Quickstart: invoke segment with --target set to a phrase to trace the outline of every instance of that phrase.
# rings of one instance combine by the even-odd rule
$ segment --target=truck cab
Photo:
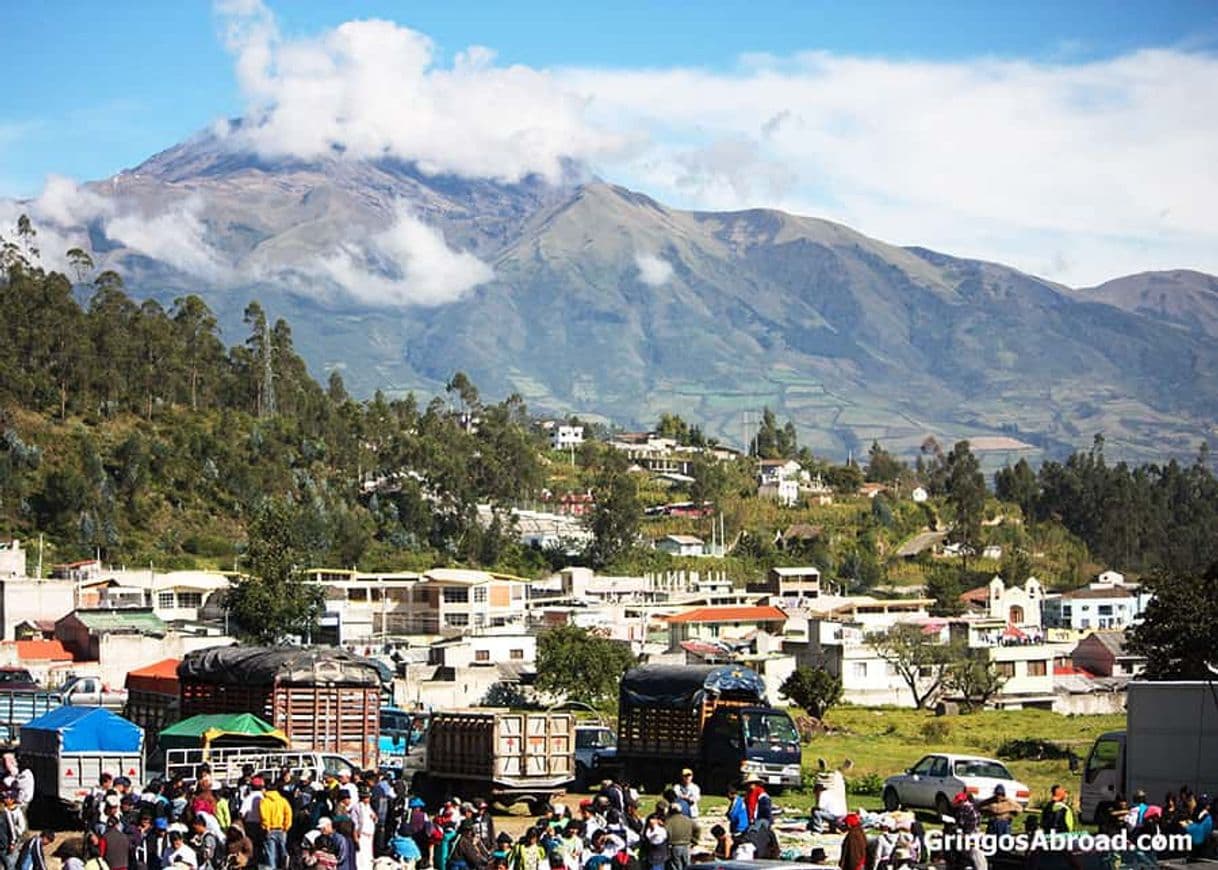
[[[426,713],[409,711],[394,707],[382,707],[379,714],[380,734],[378,744],[378,755],[383,766],[407,768],[407,759],[411,756],[422,754],[429,718]]]
[[[595,778],[615,764],[617,749],[617,737],[613,730],[603,725],[577,725],[575,729],[575,788],[580,789],[591,784]]]
[[[112,689],[105,685],[99,677],[91,676],[82,676],[69,679],[55,691],[62,697],[64,704],[72,706],[97,706],[120,710],[127,701],[127,693],[125,689]]]
[[[768,785],[776,787],[798,787],[801,783],[801,746],[799,734],[788,713],[774,708],[758,707],[729,707],[717,709],[707,724],[702,749],[702,768],[708,781],[723,786],[746,775],[755,775]]]
[[[1117,796],[1126,793],[1125,780],[1126,732],[1116,731],[1102,734],[1096,739],[1087,757],[1080,789],[1080,815],[1082,820],[1089,823],[1098,823],[1099,816],[1109,809]]]

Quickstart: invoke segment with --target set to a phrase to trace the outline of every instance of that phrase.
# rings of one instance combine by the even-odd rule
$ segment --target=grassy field
[[[888,708],[843,707],[832,710],[825,720],[834,733],[819,736],[804,747],[804,766],[815,770],[818,757],[826,760],[831,768],[840,768],[848,758],[854,765],[846,775],[848,784],[857,787],[870,773],[883,778],[907,768],[927,753],[939,751],[996,757],[997,746],[1009,739],[1042,739],[1072,750],[1083,759],[1097,734],[1124,727],[1124,714],[1095,716],[1067,716],[1044,711],[992,711],[938,718],[928,711]],[[1031,805],[1040,805],[1053,783],[1066,786],[1077,801],[1079,774],[1071,773],[1066,759],[1031,761],[1002,759],[1016,777],[1029,785],[1032,791]],[[880,794],[859,794],[851,787],[851,806],[881,807]],[[811,800],[811,793],[785,796],[783,803],[804,808]],[[946,728],[942,736],[932,734],[936,728]]]

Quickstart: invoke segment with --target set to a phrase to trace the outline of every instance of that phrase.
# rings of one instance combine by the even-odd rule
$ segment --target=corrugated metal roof
[[[120,631],[151,634],[164,634],[167,629],[166,623],[149,609],[119,609],[76,610],[65,619],[74,616],[92,632],[105,632]]]

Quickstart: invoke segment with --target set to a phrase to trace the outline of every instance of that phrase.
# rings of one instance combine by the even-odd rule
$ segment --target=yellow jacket
[[[291,807],[287,800],[275,790],[267,790],[264,794],[260,806],[261,823],[265,831],[280,829],[286,831],[292,826],[292,812]]]

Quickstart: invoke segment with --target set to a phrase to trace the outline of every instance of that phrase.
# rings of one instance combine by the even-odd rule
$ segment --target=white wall
[[[14,629],[20,623],[37,619],[57,620],[74,610],[76,583],[66,580],[50,580],[20,579],[0,581],[0,620],[3,626],[3,640],[14,640]]]

